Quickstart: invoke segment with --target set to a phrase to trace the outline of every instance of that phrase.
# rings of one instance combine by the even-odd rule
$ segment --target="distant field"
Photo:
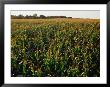
[[[11,76],[15,76],[15,77],[20,75],[26,77],[96,77],[100,76],[100,20],[98,19],[84,19],[64,18],[57,18],[55,19],[11,19]]]

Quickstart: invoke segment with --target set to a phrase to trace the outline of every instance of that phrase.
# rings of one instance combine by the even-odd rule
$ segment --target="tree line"
[[[46,18],[71,18],[73,17],[60,16],[48,16],[42,15],[38,16],[37,14],[29,15],[23,16],[25,15],[19,14],[18,16],[16,15],[11,15],[11,19],[33,19]]]

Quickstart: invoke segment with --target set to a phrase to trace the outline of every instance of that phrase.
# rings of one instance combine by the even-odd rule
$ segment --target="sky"
[[[50,11],[45,11],[47,10],[43,11],[44,10],[40,11],[31,11],[33,10],[29,11],[28,10],[22,11],[24,10],[20,11],[14,10],[16,11],[11,11],[11,15],[17,15],[21,14],[25,16],[26,15],[30,15],[37,14],[39,17],[39,15],[52,16],[64,16],[76,18],[89,18],[96,19],[100,19],[100,11],[96,10],[81,10],[79,11],[80,10],[76,10],[74,11],[75,10],[69,11],[54,11],[56,10],[52,11],[54,10]]]

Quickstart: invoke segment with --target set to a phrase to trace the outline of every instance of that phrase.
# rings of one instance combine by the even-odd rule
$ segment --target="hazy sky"
[[[21,14],[25,16],[26,15],[30,15],[37,14],[39,17],[39,15],[52,16],[64,16],[76,18],[90,18],[99,19],[100,17],[100,11],[96,10],[92,10],[94,11],[90,10],[90,11],[85,10],[77,11],[79,10],[73,11],[52,11],[54,10],[50,11],[30,11],[26,10],[28,11],[11,11],[11,15],[17,15]]]

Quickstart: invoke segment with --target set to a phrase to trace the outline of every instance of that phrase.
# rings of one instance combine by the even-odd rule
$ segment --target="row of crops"
[[[13,77],[17,77],[21,76],[26,77],[95,77],[100,76],[100,22],[99,20],[87,19],[12,19],[11,22],[11,30],[12,28],[11,35],[11,76]]]

